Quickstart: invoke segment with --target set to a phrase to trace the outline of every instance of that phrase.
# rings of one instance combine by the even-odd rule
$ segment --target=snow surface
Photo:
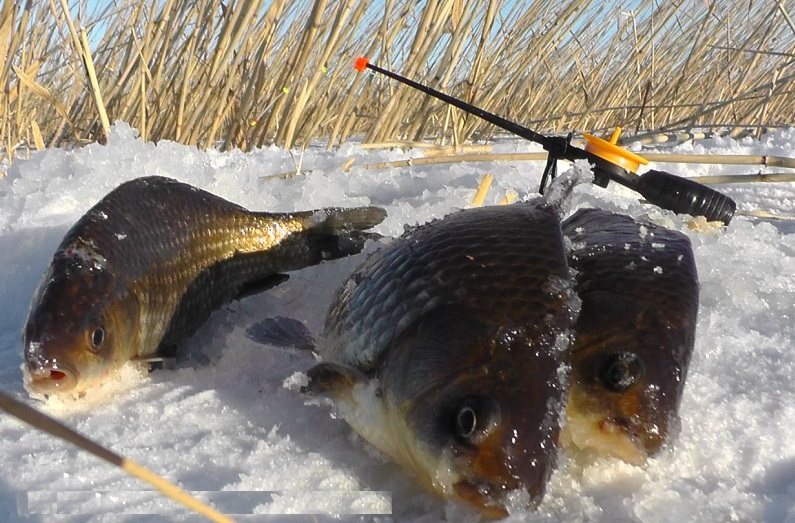
[[[428,522],[472,518],[471,513],[421,492],[409,476],[374,451],[323,403],[308,404],[295,388],[296,374],[315,363],[311,353],[264,346],[247,339],[245,328],[266,317],[296,317],[317,335],[334,290],[363,259],[362,255],[293,273],[283,286],[223,308],[182,347],[189,356],[174,370],[162,370],[143,377],[129,369],[118,382],[80,401],[35,401],[21,388],[21,331],[35,286],[68,227],[102,196],[123,181],[155,173],[178,178],[254,209],[276,211],[369,204],[386,206],[390,217],[376,230],[389,237],[402,233],[404,224],[422,223],[468,205],[481,177],[490,171],[496,178],[486,202],[495,204],[510,188],[529,198],[538,184],[543,163],[462,163],[396,169],[343,171],[341,165],[354,156],[356,165],[402,159],[421,151],[369,150],[348,144],[333,153],[311,148],[304,153],[272,147],[248,153],[206,151],[170,143],[143,143],[129,126],[116,124],[107,146],[91,145],[79,150],[48,150],[14,163],[0,183],[0,377],[3,389],[61,419],[84,434],[146,466],[243,521],[304,521],[306,516],[266,516],[262,514],[324,514],[313,520],[368,519]],[[610,460],[575,464],[563,456],[541,507],[533,513],[515,509],[510,517],[517,521],[634,521],[657,522],[716,521],[795,521],[795,225],[795,221],[736,217],[727,230],[701,234],[688,230],[686,218],[640,204],[635,194],[612,184],[608,190],[585,184],[574,189],[573,207],[595,206],[636,216],[649,215],[692,238],[701,282],[701,302],[695,351],[681,408],[682,430],[673,446],[641,468]],[[0,521],[149,521],[156,513],[167,519],[202,521],[132,478],[88,454],[4,415],[0,415]],[[792,155],[795,128],[752,141],[715,140],[676,146],[677,153]],[[743,210],[760,210],[795,216],[795,183],[722,186]],[[687,176],[751,172],[749,168],[705,165],[657,164],[653,167]],[[539,150],[528,142],[506,141],[495,146],[500,153]],[[284,179],[270,176],[295,170],[299,161],[305,174]]]

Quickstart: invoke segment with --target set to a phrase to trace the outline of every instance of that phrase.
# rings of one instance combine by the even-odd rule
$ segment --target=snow
[[[382,205],[390,215],[376,230],[386,236],[468,205],[484,173],[496,176],[485,202],[493,205],[511,189],[528,198],[538,186],[543,163],[520,162],[457,163],[395,169],[341,169],[351,157],[356,165],[405,159],[419,151],[371,150],[348,144],[331,153],[319,148],[288,151],[273,146],[248,153],[205,151],[168,142],[143,143],[132,129],[119,122],[113,129],[108,146],[92,145],[76,150],[48,150],[14,163],[0,184],[0,380],[5,391],[55,416],[89,437],[153,470],[242,521],[263,521],[267,514],[324,514],[318,521],[352,518],[428,522],[472,518],[472,514],[420,491],[408,474],[382,457],[331,413],[324,401],[307,401],[298,391],[302,373],[316,362],[311,352],[264,346],[248,339],[245,329],[266,318],[282,316],[298,319],[317,337],[334,290],[364,258],[364,254],[293,273],[288,283],[221,309],[182,347],[187,356],[174,370],[160,370],[143,377],[131,367],[115,382],[81,400],[37,401],[23,391],[21,377],[21,331],[31,296],[53,252],[70,225],[108,191],[124,181],[144,175],[170,175],[256,210],[283,211],[333,206]],[[573,189],[572,211],[586,205],[652,218],[691,237],[702,285],[696,345],[681,410],[682,430],[672,446],[640,468],[609,459],[583,464],[562,457],[541,506],[535,512],[513,509],[510,518],[516,521],[641,521],[658,523],[692,521],[795,521],[795,237],[795,221],[737,216],[726,230],[696,232],[688,228],[688,218],[640,204],[635,194],[613,184],[606,190],[586,183]],[[145,521],[133,514],[164,514],[170,519],[201,521],[134,479],[90,455],[4,415],[0,419],[0,520],[111,521]],[[766,135],[761,141],[718,139],[676,146],[675,153],[792,155],[795,128]],[[795,183],[721,186],[744,211],[762,210],[781,215],[795,215]],[[657,164],[652,167],[686,176],[744,173],[757,169],[709,165]],[[495,146],[498,152],[536,151],[537,145],[508,139]],[[303,173],[285,177],[273,176],[296,171],[299,162]]]

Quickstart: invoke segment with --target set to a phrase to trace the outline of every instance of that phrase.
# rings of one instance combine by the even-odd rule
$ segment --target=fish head
[[[23,333],[25,386],[34,392],[46,394],[79,392],[101,380],[105,375],[121,366],[129,349],[126,345],[136,335],[132,327],[138,323],[137,301],[103,266],[70,256],[56,255],[34,296]]]
[[[678,428],[678,411],[694,341],[695,313],[687,312],[691,308],[684,299],[679,310],[673,311],[661,306],[641,303],[607,293],[583,297],[583,306],[575,327],[576,336],[571,349],[571,384],[567,408],[567,421],[562,436],[563,446],[582,450],[589,449],[599,454],[612,456],[633,464],[641,464],[650,456],[658,453],[669,438]]]
[[[393,432],[404,434],[395,459],[414,471],[426,487],[443,497],[457,499],[474,506],[486,517],[497,518],[507,516],[506,505],[511,494],[529,495],[529,505],[539,502],[555,463],[559,416],[565,401],[565,378],[564,351],[556,347],[555,326],[536,329],[485,320],[470,312],[446,309],[426,316],[400,338],[383,368],[381,379]]]

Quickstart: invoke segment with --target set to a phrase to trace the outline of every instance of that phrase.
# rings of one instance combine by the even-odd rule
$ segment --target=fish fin
[[[308,229],[319,234],[335,234],[341,231],[363,231],[371,228],[381,223],[387,216],[387,212],[384,208],[370,206],[350,208],[327,208],[300,213],[303,218]]]
[[[313,251],[320,253],[323,260],[337,259],[361,252],[368,240],[377,240],[383,237],[379,234],[365,231],[382,222],[387,216],[387,211],[381,207],[368,207],[344,208],[327,208],[299,213],[296,215],[303,219],[307,237]]]
[[[279,316],[274,318],[267,318],[253,324],[246,329],[245,334],[249,339],[258,343],[273,345],[278,347],[295,348],[302,350],[313,350],[315,345],[314,339],[309,329],[301,321],[291,318]]]
[[[366,376],[356,369],[338,364],[328,362],[324,362],[313,367],[306,372],[309,379],[309,384],[301,388],[301,392],[312,395],[325,395],[330,397],[335,400],[350,400],[351,393],[354,386],[367,381]]]
[[[311,234],[308,238],[308,242],[312,250],[319,253],[322,260],[331,260],[357,254],[363,250],[367,241],[380,239],[382,236],[376,233],[372,233],[359,231],[352,231],[334,234]]]
[[[573,190],[575,186],[593,181],[593,173],[590,167],[585,164],[576,164],[561,175],[554,179],[545,192],[544,197],[546,203],[554,208],[561,219],[570,212],[572,196]]]
[[[147,364],[149,372],[160,369],[173,370],[176,368],[176,357],[155,354],[150,356],[133,358],[133,361]]]
[[[272,274],[260,279],[248,282],[238,289],[238,293],[234,298],[238,300],[264,292],[285,282],[289,279],[289,275],[278,273],[276,274]]]

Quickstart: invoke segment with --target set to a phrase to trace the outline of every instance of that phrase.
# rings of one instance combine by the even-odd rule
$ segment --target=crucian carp
[[[378,207],[334,208],[288,213],[253,212],[198,188],[164,177],[146,177],[127,182],[114,189],[75,223],[60,244],[34,296],[23,333],[25,386],[31,391],[44,394],[79,392],[108,378],[127,361],[173,355],[177,344],[197,329],[215,309],[237,297],[272,287],[288,279],[283,273],[360,252],[368,238],[379,236],[365,231],[383,221],[387,212]]]
[[[563,447],[572,452],[584,451],[600,456],[612,456],[638,465],[660,450],[678,426],[678,410],[694,345],[699,296],[699,287],[695,261],[690,241],[684,234],[650,223],[641,223],[630,217],[596,209],[582,209],[563,222],[563,232],[570,242],[569,263],[575,274],[577,295],[583,303],[574,327],[575,335],[571,348],[571,381],[567,409],[567,422],[561,436]]]
[[[531,506],[540,500],[556,459],[559,424],[566,398],[567,348],[576,306],[557,209],[542,198],[530,202],[463,210],[413,229],[369,257],[341,288],[330,310],[318,350],[324,361],[311,369],[305,392],[330,396],[347,422],[372,444],[414,474],[421,484],[441,497],[470,503],[488,517],[504,517],[510,493],[519,491]]]

